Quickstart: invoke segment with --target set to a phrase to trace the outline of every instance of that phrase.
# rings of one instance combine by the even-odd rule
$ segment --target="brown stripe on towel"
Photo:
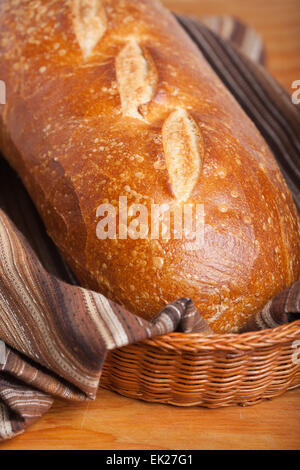
[[[251,28],[232,16],[225,15],[218,17],[213,16],[201,17],[201,23],[207,27],[218,36],[227,41],[254,62],[265,64],[265,50],[261,39],[257,33]],[[197,24],[200,23],[196,20]]]

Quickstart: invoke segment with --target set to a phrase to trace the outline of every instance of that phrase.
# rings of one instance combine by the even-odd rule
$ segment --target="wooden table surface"
[[[24,434],[13,440],[0,445],[0,450],[7,449],[186,449],[300,449],[300,387],[271,401],[266,401],[251,407],[234,407],[212,410],[196,407],[184,408],[146,403],[126,398],[105,390],[100,390],[96,401],[87,403],[70,403],[57,400],[50,411]],[[291,82],[300,78],[300,0],[165,0],[164,3],[175,12],[197,15],[233,14],[254,27],[262,36],[266,45],[269,71],[291,92]]]

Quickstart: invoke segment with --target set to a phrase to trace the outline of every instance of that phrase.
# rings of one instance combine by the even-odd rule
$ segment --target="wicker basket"
[[[212,337],[195,334],[174,333],[121,348],[110,353],[105,363],[101,384],[104,387],[126,396],[152,402],[166,403],[181,406],[199,405],[212,408],[234,405],[253,405],[263,400],[272,398],[300,385],[300,355],[296,353],[300,343],[300,319],[290,324],[267,330],[240,334],[216,335]]]

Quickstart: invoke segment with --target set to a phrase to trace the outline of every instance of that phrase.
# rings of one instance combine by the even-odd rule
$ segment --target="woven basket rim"
[[[212,335],[204,335],[200,333],[187,333],[175,332],[171,333],[151,339],[146,339],[141,343],[157,348],[166,350],[181,351],[195,353],[205,350],[211,351],[213,350],[244,351],[248,351],[257,348],[268,347],[281,344],[288,343],[296,339],[300,339],[300,319],[296,321],[273,328],[243,333],[218,334]]]

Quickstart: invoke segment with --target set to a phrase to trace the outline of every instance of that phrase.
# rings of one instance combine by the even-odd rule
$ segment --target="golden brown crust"
[[[20,175],[44,219],[47,229],[83,285],[99,290],[141,316],[152,317],[165,303],[182,296],[190,296],[217,332],[234,331],[276,293],[300,276],[299,222],[293,201],[274,159],[258,131],[216,76],[200,53],[166,10],[155,0],[70,0],[0,0],[0,50],[1,78],[7,84],[7,104],[0,107],[0,143],[4,154]],[[98,205],[109,201],[117,207],[119,195],[128,197],[128,204],[143,203],[150,209],[151,203],[179,205],[184,201],[205,206],[205,244],[194,251],[188,250],[194,242],[183,240],[99,240],[96,235]],[[180,149],[189,149],[186,155],[177,151],[179,170],[172,159],[172,148],[177,142]],[[185,161],[198,177],[188,181]],[[126,70],[126,57],[132,67]]]

